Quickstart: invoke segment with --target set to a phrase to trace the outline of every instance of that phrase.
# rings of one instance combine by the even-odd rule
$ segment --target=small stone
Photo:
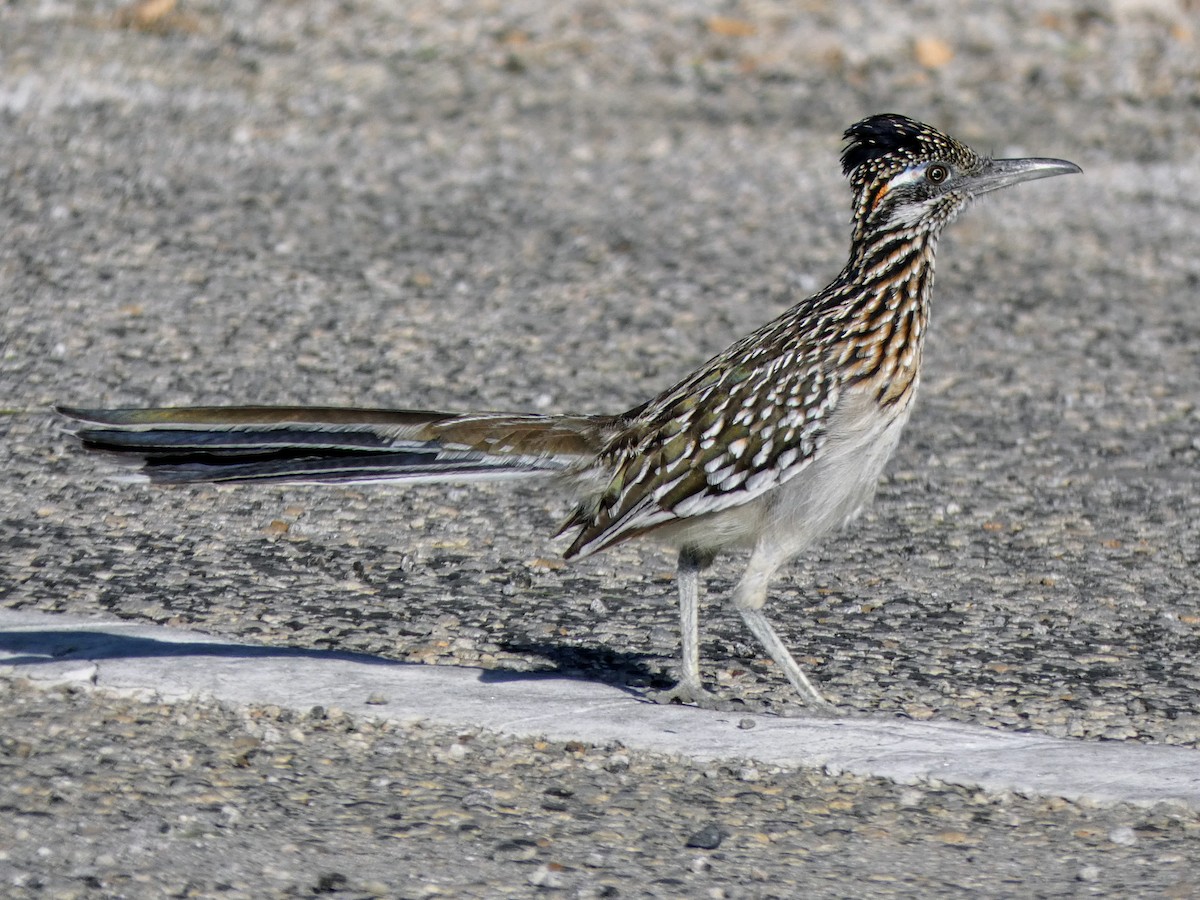
[[[739,38],[750,37],[757,33],[757,29],[753,22],[744,19],[726,16],[715,15],[710,17],[706,24],[709,32],[722,37]]]
[[[1133,829],[1127,826],[1121,826],[1111,830],[1108,835],[1108,840],[1113,843],[1122,846],[1134,846],[1138,841],[1137,836]]]
[[[523,838],[515,838],[515,839],[503,841],[495,847],[493,858],[521,861],[534,859],[537,855],[538,849],[536,842]]]
[[[1099,867],[1093,865],[1089,865],[1081,868],[1076,874],[1076,880],[1082,882],[1093,882],[1099,880],[1101,873]]]
[[[628,755],[618,753],[610,756],[604,766],[605,770],[609,772],[619,772],[628,770],[630,766],[630,759]]]
[[[963,832],[955,830],[948,830],[939,833],[936,838],[947,845],[962,845],[974,842],[969,835]]]
[[[691,834],[684,845],[689,848],[713,850],[719,847],[725,835],[718,825],[710,824]]]
[[[954,50],[947,42],[939,38],[924,35],[916,40],[914,46],[914,55],[919,65],[931,69],[941,68],[950,62],[954,57]]]
[[[494,802],[492,792],[482,789],[469,792],[463,796],[461,803],[463,807],[468,808],[480,807],[485,808],[491,808]]]
[[[553,863],[547,863],[539,866],[529,875],[528,882],[535,887],[550,888],[565,888],[564,868],[560,865]]]
[[[333,893],[343,889],[348,883],[348,879],[344,874],[337,872],[328,872],[320,875],[314,888],[314,893]]]
[[[905,788],[900,793],[898,799],[899,805],[903,808],[913,808],[920,807],[924,804],[925,796],[922,791],[912,788]]]
[[[745,717],[739,720],[737,727],[742,730],[749,730],[755,728],[757,723],[756,720],[750,717]]]

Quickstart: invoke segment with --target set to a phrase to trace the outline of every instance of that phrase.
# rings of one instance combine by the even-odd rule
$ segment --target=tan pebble
[[[953,845],[960,845],[977,842],[964,832],[951,830],[942,832],[936,835],[937,839],[946,844]]]
[[[943,67],[953,59],[954,52],[951,46],[944,40],[934,37],[921,37],[916,40],[914,46],[914,55],[918,64],[925,68],[934,69]]]
[[[725,37],[747,37],[752,36],[757,32],[754,24],[746,20],[723,16],[714,16],[709,18],[706,24],[710,33]]]

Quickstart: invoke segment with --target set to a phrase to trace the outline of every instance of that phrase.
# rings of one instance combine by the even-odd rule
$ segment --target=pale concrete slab
[[[404,722],[426,720],[454,726],[480,727],[508,735],[600,743],[618,741],[628,747],[698,760],[743,760],[765,764],[820,768],[918,785],[931,780],[1027,795],[1058,796],[1075,801],[1148,805],[1165,802],[1200,810],[1200,751],[1172,746],[1064,740],[943,723],[882,718],[776,718],[658,705],[611,686],[565,678],[452,667],[416,665],[357,655],[236,643],[194,632],[111,620],[0,610],[0,673],[21,676],[46,685],[80,683],[115,693],[152,695],[166,699],[211,698],[230,704],[269,704],[305,710],[317,705],[342,708],[349,713]]]

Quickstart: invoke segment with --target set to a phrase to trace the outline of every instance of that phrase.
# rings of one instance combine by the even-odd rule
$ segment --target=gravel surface
[[[1194,896],[1200,889],[1200,818],[1171,809],[1083,809],[1058,800],[1033,800],[934,785],[919,790],[874,780],[739,765],[696,765],[612,746],[518,741],[424,726],[385,727],[321,707],[301,714],[273,707],[232,710],[198,703],[155,704],[71,691],[46,691],[0,681],[6,723],[0,742],[0,775],[7,786],[0,824],[0,889],[9,897],[140,896],[490,898],[511,896],[761,898],[876,896]]]
[[[551,535],[568,502],[518,488],[146,490],[110,481],[111,466],[78,456],[47,409],[52,404],[308,403],[615,412],[644,399],[833,275],[844,261],[848,195],[837,166],[840,130],[868,113],[898,111],[926,120],[999,155],[1053,155],[1079,162],[1087,176],[1026,185],[972,209],[944,238],[921,398],[873,510],[850,532],[795,563],[774,587],[769,611],[803,664],[844,709],[943,718],[1085,738],[1200,744],[1200,253],[1200,42],[1193,0],[1005,3],[621,3],[405,3],[150,2],[137,7],[47,2],[0,5],[0,467],[0,601],[9,607],[125,616],[272,643],[352,650],[432,663],[560,671],[632,685],[668,685],[678,644],[670,559],[652,546],[628,546],[566,568]],[[702,632],[705,677],[751,709],[789,712],[790,691],[721,602],[742,561],[731,557],[713,570]],[[148,746],[175,733],[172,715],[146,712]],[[107,715],[76,697],[69,728]],[[199,731],[235,727],[223,712]]]

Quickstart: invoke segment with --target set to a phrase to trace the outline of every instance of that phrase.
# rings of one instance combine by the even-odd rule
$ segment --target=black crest
[[[932,127],[898,114],[881,114],[869,117],[849,127],[843,135],[848,142],[841,157],[844,174],[848,176],[861,165],[886,156],[915,159],[936,153],[938,148],[953,142]]]

